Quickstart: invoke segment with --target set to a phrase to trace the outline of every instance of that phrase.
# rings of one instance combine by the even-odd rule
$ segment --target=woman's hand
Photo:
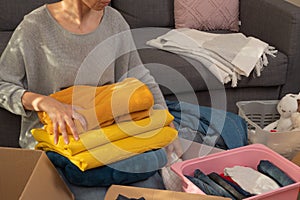
[[[22,98],[22,102],[25,109],[46,112],[49,116],[51,120],[53,125],[54,143],[57,144],[59,135],[59,129],[66,144],[69,143],[67,131],[67,126],[69,127],[75,140],[79,140],[79,135],[74,120],[78,120],[81,124],[84,129],[86,129],[87,125],[85,118],[76,111],[77,108],[71,105],[62,103],[51,97],[29,92],[25,92]]]

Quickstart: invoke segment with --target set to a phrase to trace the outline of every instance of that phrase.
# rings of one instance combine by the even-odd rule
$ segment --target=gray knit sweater
[[[127,77],[135,77],[147,84],[154,96],[156,107],[167,108],[160,90],[157,84],[147,69],[143,66],[135,49],[128,25],[119,13],[111,7],[106,7],[104,11],[104,15],[98,28],[94,31],[88,34],[80,35],[72,33],[63,29],[51,15],[45,5],[28,14],[16,29],[11,39],[1,57],[0,62],[0,106],[14,113],[22,116],[22,123],[20,137],[20,146],[24,148],[34,148],[36,143],[29,130],[42,126],[37,117],[37,113],[24,110],[21,100],[22,95],[26,91],[47,95],[58,91],[69,86],[82,84],[87,85],[96,86],[113,83],[120,81]]]

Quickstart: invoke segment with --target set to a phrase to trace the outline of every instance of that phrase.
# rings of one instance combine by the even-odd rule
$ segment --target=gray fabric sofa
[[[181,57],[171,53],[148,47],[145,42],[162,34],[174,27],[173,0],[112,0],[111,6],[120,11],[127,21],[133,30],[133,35],[142,60],[160,85],[166,99],[173,100],[180,100],[207,106],[224,109],[233,112],[237,112],[236,102],[243,100],[278,99],[287,93],[298,93],[300,90],[300,80],[298,76],[300,73],[300,8],[283,0],[240,0],[240,16],[241,24],[240,31],[246,35],[256,37],[266,42],[275,47],[279,50],[276,58],[269,58],[269,64],[263,71],[261,77],[256,77],[252,75],[239,81],[237,88],[232,88],[230,84],[222,85],[216,79],[202,64],[194,60]],[[57,1],[58,0],[0,0],[0,56],[18,23],[21,21],[24,15],[40,5]],[[20,117],[0,108],[0,146],[18,147],[18,142],[20,122]]]

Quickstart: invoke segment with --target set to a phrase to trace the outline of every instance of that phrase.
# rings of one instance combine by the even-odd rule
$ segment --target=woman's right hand
[[[71,105],[62,103],[51,97],[29,92],[25,92],[22,98],[22,102],[25,109],[29,110],[40,111],[46,112],[49,116],[51,120],[53,125],[54,143],[57,144],[59,135],[59,129],[61,133],[65,143],[67,144],[69,143],[67,131],[67,126],[69,127],[75,140],[79,140],[79,134],[75,124],[75,120],[79,121],[85,130],[87,126],[87,123],[84,117],[75,110],[80,109]]]

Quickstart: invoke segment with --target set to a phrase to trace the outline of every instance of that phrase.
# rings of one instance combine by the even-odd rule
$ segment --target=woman
[[[105,47],[101,50],[108,56],[115,55],[121,55],[103,68],[97,85],[113,83],[121,80],[125,76],[135,77],[147,84],[154,96],[155,104],[163,108],[167,108],[158,86],[149,72],[142,64],[136,51],[121,56],[122,52],[129,52],[132,48],[132,39],[130,33],[110,40],[108,39],[117,34],[128,32],[129,26],[117,11],[107,6],[110,0],[63,0],[56,3],[42,6],[28,14],[16,29],[7,47],[0,58],[0,94],[4,100],[1,106],[16,114],[22,115],[22,124],[20,138],[20,146],[24,148],[34,148],[36,143],[30,132],[32,128],[41,126],[35,111],[45,111],[50,117],[54,126],[55,143],[57,142],[59,126],[66,144],[68,141],[66,127],[69,126],[75,139],[80,139],[74,123],[75,119],[79,120],[84,127],[86,124],[85,119],[70,105],[64,104],[48,96],[50,94],[75,84],[96,84],[88,81],[89,77],[79,78],[78,72],[81,65],[90,52],[106,40],[111,41],[109,51]],[[105,59],[105,56],[98,59]]]

